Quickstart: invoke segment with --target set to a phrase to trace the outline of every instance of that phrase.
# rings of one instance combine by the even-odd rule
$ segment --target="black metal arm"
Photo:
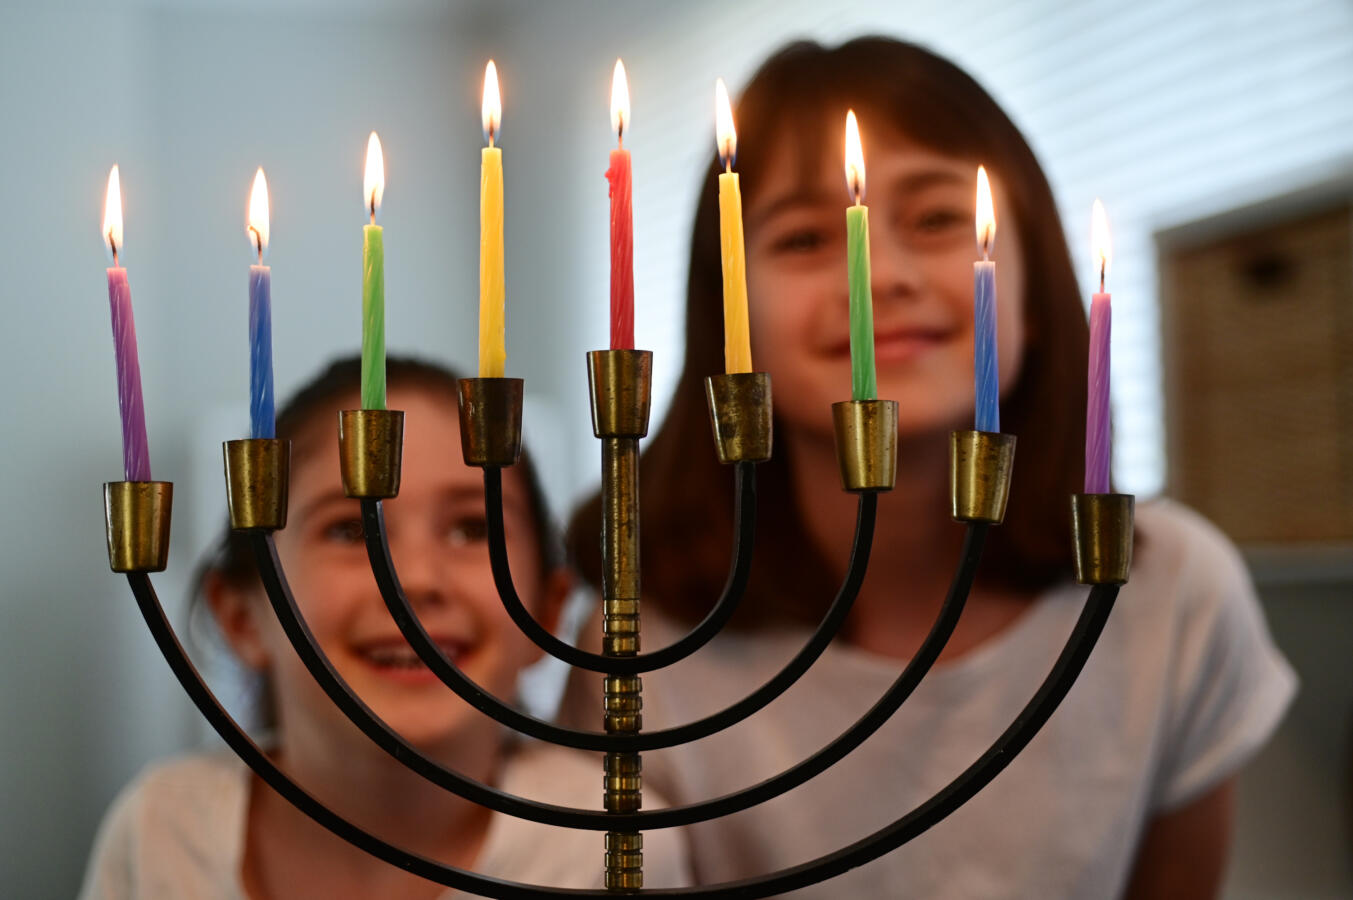
[[[707,616],[685,636],[660,650],[628,657],[609,657],[580,649],[561,640],[537,622],[521,601],[513,583],[507,550],[503,513],[502,470],[496,467],[484,467],[485,499],[491,567],[495,583],[505,609],[519,629],[542,650],[576,668],[616,675],[632,675],[661,669],[689,656],[720,632],[735,613],[745,593],[751,566],[756,524],[756,476],[754,463],[735,464],[734,546],[729,574],[720,597]]]
[[[1048,677],[1016,719],[987,752],[935,796],[895,822],[838,851],[800,865],[753,878],[694,888],[646,890],[641,894],[657,897],[755,898],[772,896],[823,881],[884,855],[926,831],[962,805],[1004,769],[1047,721],[1073,685],[1104,627],[1119,589],[1115,586],[1095,586],[1073,632]],[[610,892],[542,887],[499,880],[448,866],[388,844],[333,812],[289,779],[225,712],[188,659],[158,601],[148,575],[134,572],[127,577],[147,625],[170,667],[199,710],[227,744],[270,787],[319,824],[371,855],[439,884],[481,896],[510,900],[561,897],[607,898]],[[639,827],[637,815],[601,814],[607,823],[601,829]],[[508,796],[479,785],[480,792],[501,797]],[[553,811],[564,808],[533,804]]]
[[[578,749],[612,752],[639,752],[684,744],[721,731],[759,711],[790,688],[824,652],[840,630],[863,582],[872,545],[878,495],[861,493],[850,561],[842,587],[809,641],[783,669],[751,694],[722,710],[682,726],[629,735],[571,729],[527,715],[493,697],[461,672],[424,629],[401,587],[390,554],[380,501],[361,500],[363,523],[371,566],[386,604],[398,626],[420,659],[454,692],[471,705],[505,725],[531,737]],[[256,549],[260,567],[276,567],[275,558]]]
[[[720,797],[679,807],[623,814],[548,806],[492,790],[425,757],[383,722],[357,697],[334,670],[302,620],[278,562],[270,536],[255,535],[255,550],[266,589],[280,621],[307,669],[336,704],[371,740],[423,777],[442,788],[501,812],[544,823],[599,830],[620,828],[657,829],[705,821],[745,809],[779,795],[807,781],[839,761],[881,727],[915,689],[939,655],[957,623],[975,576],[988,525],[973,525],[966,533],[962,556],[944,604],[929,635],[893,685],[865,716],[818,752],[772,778]],[[872,504],[865,504],[862,497],[861,526],[872,525]],[[479,695],[500,706],[491,696],[479,690]],[[866,561],[858,561],[862,572]]]

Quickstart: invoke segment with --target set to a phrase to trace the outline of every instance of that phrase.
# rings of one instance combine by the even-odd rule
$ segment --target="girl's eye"
[[[916,221],[916,228],[924,234],[941,234],[957,227],[971,227],[971,214],[965,215],[963,211],[951,207],[928,210],[922,213]]]
[[[361,544],[364,540],[364,532],[361,520],[354,518],[336,520],[323,528],[323,536],[325,540],[341,544]]]
[[[821,248],[826,243],[826,237],[820,230],[812,228],[800,228],[786,233],[775,240],[772,245],[772,250],[777,253],[808,253]]]
[[[468,517],[455,520],[447,531],[447,540],[452,546],[459,547],[479,543],[487,540],[487,520],[481,517]]]

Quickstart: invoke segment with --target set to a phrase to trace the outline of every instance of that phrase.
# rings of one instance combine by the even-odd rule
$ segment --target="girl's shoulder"
[[[1131,579],[1121,592],[1113,615],[1133,627],[1121,630],[1139,637],[1136,657],[1151,664],[1161,689],[1161,774],[1154,799],[1156,807],[1169,810],[1193,798],[1233,772],[1267,740],[1280,721],[1298,687],[1295,673],[1271,637],[1252,579],[1240,551],[1214,524],[1179,502],[1161,499],[1143,503],[1137,514],[1138,538]]]
[[[1197,512],[1179,502],[1166,498],[1156,498],[1140,504],[1136,511],[1136,539],[1132,581],[1144,578],[1157,582],[1168,580],[1190,587],[1218,586],[1250,592],[1248,572],[1240,552],[1218,527]]]
[[[121,791],[99,827],[81,895],[82,899],[184,895],[185,885],[201,885],[208,889],[201,896],[233,896],[222,892],[222,885],[235,886],[240,857],[249,783],[246,767],[224,750],[184,755],[151,764]]]

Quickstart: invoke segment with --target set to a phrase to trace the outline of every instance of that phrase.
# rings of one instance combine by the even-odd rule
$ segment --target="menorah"
[[[249,535],[267,596],[296,653],[334,704],[374,743],[434,786],[500,813],[550,825],[604,832],[604,890],[579,890],[501,880],[443,864],[389,844],[331,810],[284,774],[221,706],[186,654],[154,591],[149,574],[166,568],[172,501],[171,482],[125,481],[105,484],[108,547],[112,571],[126,574],[146,624],[183,689],[223,740],[264,782],[324,828],[377,858],[448,887],[492,898],[599,897],[620,893],[681,897],[768,897],[830,879],[908,843],[964,804],[1009,765],[1052,715],[1078,677],[1106,623],[1131,564],[1133,496],[1124,494],[1076,494],[1071,497],[1074,571],[1078,582],[1090,587],[1084,610],[1046,679],[989,749],[931,798],[877,831],[824,856],[757,877],[691,888],[643,890],[642,831],[708,821],[760,804],[805,783],[848,756],[898,710],[930,670],[953,632],[968,598],[988,531],[1005,517],[1016,437],[989,431],[957,431],[950,435],[951,516],[966,527],[961,554],[947,595],[927,636],[890,687],[857,722],[802,762],[745,789],[687,805],[642,811],[642,753],[704,739],[749,717],[781,695],[813,665],[841,629],[863,582],[870,556],[879,495],[894,487],[897,461],[897,402],[857,399],[832,405],[843,488],[859,498],[850,560],[837,594],[803,648],[772,678],[723,710],[674,728],[642,731],[641,675],[691,656],[720,632],[736,611],[747,586],[756,524],[756,465],[771,458],[771,386],[766,373],[714,375],[705,382],[718,459],[734,469],[735,534],[728,582],[706,616],[683,637],[663,649],[640,654],[639,443],[648,431],[652,354],[641,350],[608,350],[587,354],[593,430],[602,447],[603,652],[589,653],[556,637],[531,617],[512,584],[503,517],[502,470],[520,456],[523,380],[478,377],[459,381],[460,431],[464,461],[483,470],[490,561],[500,600],[520,630],[546,652],[570,665],[604,675],[604,731],[577,730],[530,716],[485,691],[463,674],[423,628],[400,584],[387,541],[381,501],[399,495],[404,413],[378,408],[339,413],[341,477],[345,493],[360,502],[367,554],[383,600],[405,638],[424,664],[467,704],[523,735],[568,747],[605,753],[602,810],[557,806],[506,793],[436,763],[390,728],[344,682],[310,632],[287,582],[271,535],[286,525],[290,446],[285,440],[229,440],[223,447],[231,528]]]

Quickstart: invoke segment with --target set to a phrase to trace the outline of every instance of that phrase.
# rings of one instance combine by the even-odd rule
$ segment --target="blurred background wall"
[[[1353,9],[1346,2],[954,0],[948,3],[773,0],[673,3],[250,0],[30,3],[0,4],[0,156],[6,352],[0,356],[9,416],[0,444],[9,513],[0,527],[0,875],[7,897],[72,895],[98,818],[117,789],[148,759],[201,743],[204,732],[143,630],[125,586],[106,571],[98,484],[119,475],[119,433],[98,224],[108,166],[122,164],[127,264],[133,289],[155,476],[177,482],[173,556],[160,590],[181,617],[191,566],[223,521],[218,442],[242,434],[247,420],[244,204],[255,165],[265,165],[273,194],[274,353],[282,396],[330,356],[358,349],[362,156],[368,130],[380,131],[387,161],[385,207],[389,347],[474,366],[479,96],[484,59],[496,57],[504,84],[510,373],[527,378],[530,440],[547,447],[546,482],[560,509],[591,488],[596,466],[580,354],[606,343],[608,89],[613,58],[625,56],[634,102],[637,340],[656,351],[656,412],[664,410],[680,358],[687,238],[700,171],[712,150],[711,83],[722,74],[735,94],[766,53],[795,36],[832,42],[873,31],[915,39],[951,56],[984,83],[1026,132],[1050,175],[1087,289],[1089,203],[1103,196],[1114,225],[1116,478],[1125,489],[1150,496],[1170,481],[1157,241],[1234,210],[1289,196],[1348,203],[1353,162]],[[1252,553],[1275,635],[1303,677],[1304,691],[1278,738],[1246,778],[1228,897],[1344,897],[1353,891],[1348,807],[1352,697],[1346,661],[1353,630],[1353,567],[1347,545],[1256,548]]]

